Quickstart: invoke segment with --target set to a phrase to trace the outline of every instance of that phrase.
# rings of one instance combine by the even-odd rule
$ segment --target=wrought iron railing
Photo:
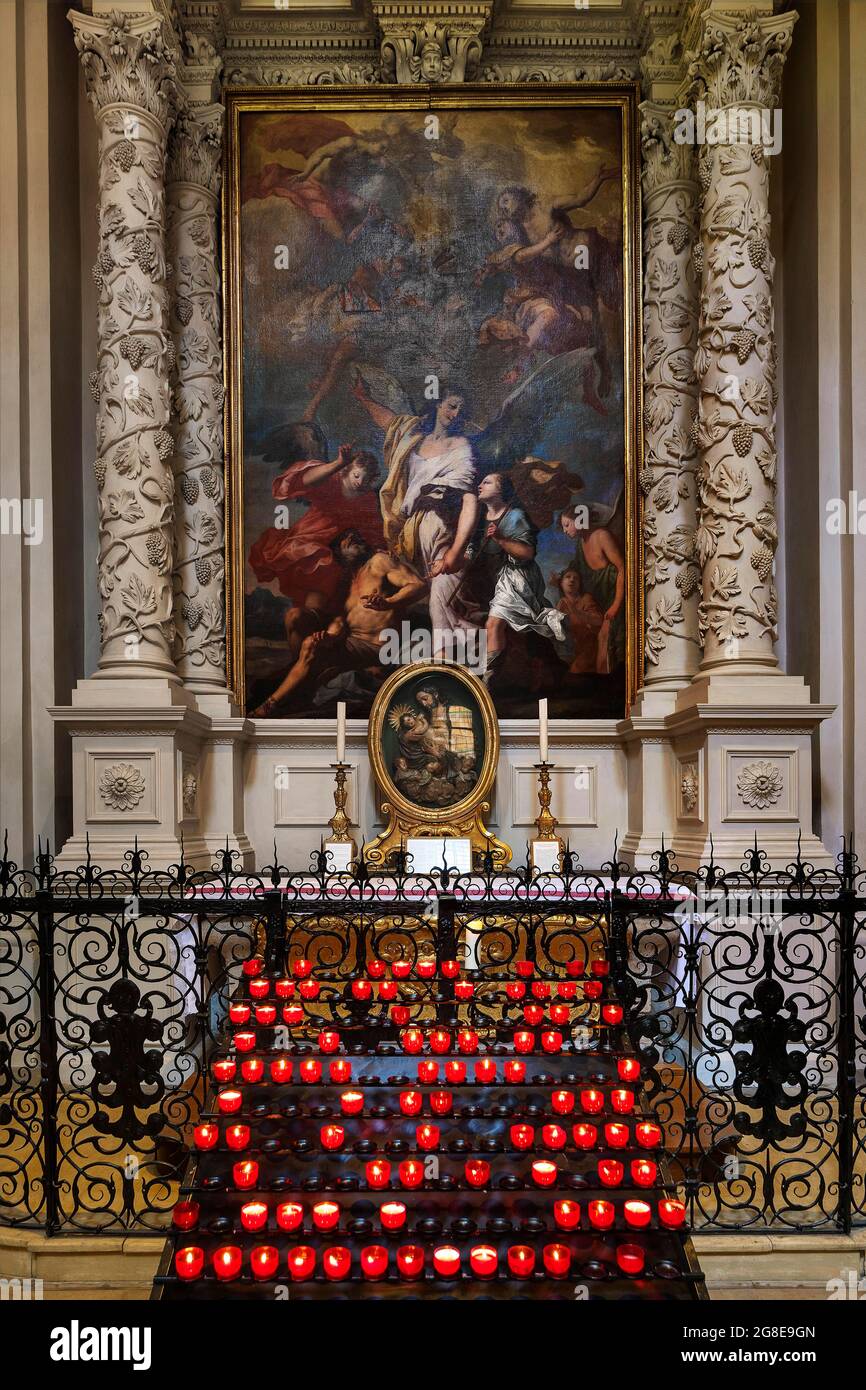
[[[849,847],[830,871],[797,860],[779,870],[755,844],[735,873],[708,863],[695,872],[680,871],[665,850],[650,871],[634,871],[614,857],[597,871],[586,870],[567,852],[562,874],[534,874],[530,868],[415,874],[399,855],[391,873],[331,873],[321,852],[304,873],[274,864],[251,874],[226,850],[209,871],[150,869],[145,853],[131,849],[122,870],[101,870],[88,861],[74,871],[58,870],[48,852],[28,871],[0,858],[0,1223],[58,1233],[157,1232],[166,1226],[186,1163],[186,1143],[205,1096],[208,1059],[218,1042],[244,959],[261,951],[272,966],[306,956],[330,1008],[388,1038],[387,1004],[353,997],[349,984],[368,959],[462,958],[477,982],[467,1018],[480,1030],[493,1022],[499,981],[523,958],[551,977],[601,949],[608,955],[634,1047],[642,1063],[646,1102],[663,1124],[669,1170],[687,1202],[692,1229],[711,1231],[846,1231],[866,1221],[866,879]],[[579,1018],[565,1046],[584,1046]]]

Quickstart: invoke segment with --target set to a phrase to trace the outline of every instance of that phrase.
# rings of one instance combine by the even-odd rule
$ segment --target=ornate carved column
[[[656,102],[642,103],[641,139],[643,156],[644,224],[644,463],[640,478],[644,499],[644,553],[646,603],[644,687],[669,692],[687,685],[699,661],[698,604],[700,577],[693,551],[696,526],[695,446],[693,432],[697,393],[693,364],[697,335],[698,288],[693,259],[698,220],[698,194],[693,147],[674,141],[675,113]]]
[[[165,43],[160,19],[152,15],[101,19],[72,11],[70,17],[99,131],[99,253],[94,272],[98,293],[98,361],[90,382],[97,404],[95,468],[99,500],[100,675],[122,677],[174,676],[172,571],[174,550],[174,488],[171,468],[170,379],[175,350],[168,326],[165,243],[164,173],[167,137],[178,96],[174,60]]]
[[[702,276],[696,369],[699,385],[699,412],[695,435],[701,453],[698,474],[699,512],[696,552],[703,571],[699,620],[704,649],[702,672],[765,673],[778,668],[774,650],[777,605],[773,568],[776,545],[776,352],[773,321],[773,260],[769,247],[770,124],[779,101],[781,74],[796,17],[792,13],[754,18],[711,12],[705,16],[700,49],[691,56],[689,96],[705,126],[699,148],[699,173],[703,194],[699,259]]]
[[[178,119],[169,138],[167,184],[168,254],[173,269],[171,325],[176,352],[172,381],[176,428],[174,464],[176,492],[174,585],[177,669],[186,686],[198,691],[226,693],[224,583],[223,383],[217,236],[217,220],[221,170],[223,106],[190,107]]]

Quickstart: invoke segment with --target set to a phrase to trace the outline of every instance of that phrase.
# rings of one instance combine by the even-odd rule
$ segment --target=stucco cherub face
[[[424,45],[420,57],[420,71],[423,80],[427,82],[437,82],[442,78],[444,70],[443,56],[439,45],[429,41]]]

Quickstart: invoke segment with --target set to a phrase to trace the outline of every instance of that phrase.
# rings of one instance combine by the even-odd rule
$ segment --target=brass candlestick
[[[354,862],[357,854],[357,845],[350,833],[351,823],[346,811],[348,796],[347,775],[351,765],[344,762],[338,762],[331,765],[335,776],[334,796],[335,810],[329,824],[331,833],[324,843],[325,850],[330,845],[347,845],[351,847],[349,857],[350,862]],[[345,858],[344,849],[338,858]]]
[[[533,843],[533,861],[539,869],[548,869],[552,867],[548,862],[549,855],[536,856],[534,846],[540,843],[547,845],[555,844],[557,848],[555,858],[557,864],[561,865],[561,857],[564,851],[564,844],[557,832],[557,822],[550,809],[552,797],[550,782],[551,764],[547,762],[539,762],[535,767],[538,777],[539,814],[535,822],[537,834]]]

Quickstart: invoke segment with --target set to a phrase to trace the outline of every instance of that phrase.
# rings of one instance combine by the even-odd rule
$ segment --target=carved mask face
[[[429,43],[424,46],[421,55],[421,74],[424,81],[429,82],[435,82],[440,80],[443,74],[443,60],[441,51],[437,44]]]

